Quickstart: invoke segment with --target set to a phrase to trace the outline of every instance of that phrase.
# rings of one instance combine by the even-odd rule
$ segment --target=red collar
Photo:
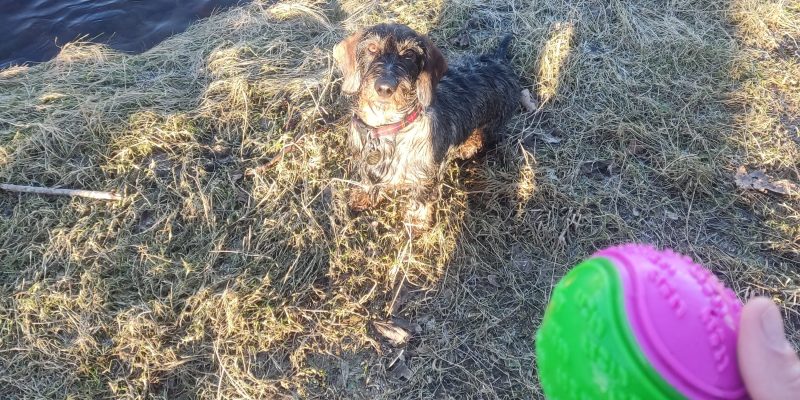
[[[353,115],[352,120],[361,134],[367,132],[371,138],[376,139],[388,136],[392,136],[411,124],[417,119],[422,110],[418,107],[408,114],[400,121],[395,123],[373,127],[362,121],[357,115]]]

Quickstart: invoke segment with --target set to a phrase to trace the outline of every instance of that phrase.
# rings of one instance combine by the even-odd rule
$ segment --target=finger
[[[754,298],[746,304],[742,312],[737,350],[739,367],[745,384],[751,397],[755,400],[765,400],[800,399],[800,360],[785,336],[783,322],[778,307],[770,300],[766,298]]]

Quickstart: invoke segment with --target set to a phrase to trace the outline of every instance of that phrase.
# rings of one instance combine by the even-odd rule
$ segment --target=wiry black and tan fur
[[[363,210],[374,205],[381,190],[393,187],[406,187],[412,189],[413,201],[408,207],[407,222],[417,225],[427,225],[432,217],[432,202],[436,200],[439,178],[446,164],[454,159],[466,159],[473,156],[485,146],[499,140],[498,132],[518,108],[520,91],[519,81],[508,62],[506,52],[511,37],[505,38],[494,53],[464,58],[449,67],[439,49],[426,37],[403,25],[395,24],[381,24],[357,32],[335,46],[334,56],[343,74],[342,92],[355,95],[354,114],[349,142],[363,187],[351,194],[350,205],[354,210]],[[391,135],[376,135],[375,127],[392,126],[410,116],[418,116],[410,123]]]

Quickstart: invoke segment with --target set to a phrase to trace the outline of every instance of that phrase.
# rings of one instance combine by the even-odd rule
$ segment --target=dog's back
[[[519,107],[520,83],[507,58],[507,50],[511,37],[505,37],[494,53],[478,56],[465,57],[452,64],[439,83],[431,110],[434,118],[434,135],[433,140],[435,156],[438,160],[443,160],[454,143],[458,145],[466,141],[476,128],[482,132],[484,145],[499,141],[498,132]]]

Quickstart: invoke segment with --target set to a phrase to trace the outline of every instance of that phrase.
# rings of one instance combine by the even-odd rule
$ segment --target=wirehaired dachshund
[[[478,56],[465,57],[450,65],[430,39],[401,24],[380,24],[358,31],[334,46],[333,55],[343,76],[342,92],[354,97],[353,112],[348,143],[361,184],[349,194],[349,205],[352,210],[361,211],[376,205],[386,189],[409,189],[411,194],[411,201],[407,208],[405,222],[417,228],[427,228],[433,220],[433,206],[439,195],[439,182],[448,163],[456,159],[469,159],[485,147],[499,141],[502,128],[519,107],[520,83],[507,58],[510,36],[505,37],[494,52]]]

